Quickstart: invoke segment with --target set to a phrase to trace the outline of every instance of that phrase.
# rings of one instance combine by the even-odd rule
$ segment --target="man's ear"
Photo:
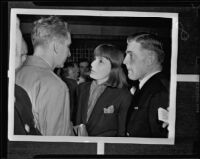
[[[147,59],[147,63],[149,66],[153,64],[155,60],[155,56],[153,52],[149,52],[148,55]]]
[[[54,40],[53,43],[53,49],[55,53],[55,54],[59,54],[60,50],[59,52],[60,48],[60,45],[57,40]]]

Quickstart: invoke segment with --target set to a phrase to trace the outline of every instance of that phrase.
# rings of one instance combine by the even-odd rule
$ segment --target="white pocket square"
[[[140,108],[136,106],[135,105],[134,109],[137,110]]]
[[[169,112],[166,110],[160,107],[158,109],[158,119],[161,121],[168,123],[169,121]]]
[[[114,106],[112,105],[106,108],[104,108],[104,113],[106,114],[110,114],[114,113]]]

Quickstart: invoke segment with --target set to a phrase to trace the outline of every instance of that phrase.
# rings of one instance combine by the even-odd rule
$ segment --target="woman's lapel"
[[[83,113],[82,118],[82,120],[85,125],[86,123],[87,115],[88,103],[89,97],[90,93],[89,95],[91,83],[89,83],[85,86],[87,87],[82,88],[85,89],[81,91],[84,91],[83,98],[84,101],[83,102],[81,105],[83,106],[82,111],[82,115]]]
[[[89,119],[87,124],[93,126],[93,125],[95,126],[99,121],[99,120],[103,114],[103,110],[105,109],[103,109],[106,105],[106,103],[109,103],[109,99],[111,98],[110,96],[111,92],[110,94],[110,89],[108,86],[100,96],[95,105]]]

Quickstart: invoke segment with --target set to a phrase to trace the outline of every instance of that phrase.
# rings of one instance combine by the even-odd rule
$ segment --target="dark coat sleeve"
[[[34,123],[33,115],[32,110],[32,105],[29,97],[25,90],[21,87],[17,85],[15,85],[15,101],[14,108],[15,106],[14,113],[14,134],[17,135],[41,135],[41,134],[37,128],[35,128]],[[28,129],[26,131],[25,127],[25,125]]]
[[[76,90],[76,94],[77,92],[76,97],[76,110],[77,108],[76,113],[76,120],[75,125],[77,125],[81,123],[81,107],[79,105],[79,99],[80,95],[79,91],[80,93],[80,88],[79,87],[81,86],[78,86]]]
[[[155,94],[153,96],[150,102],[149,111],[149,117],[148,115],[149,121],[150,129],[152,133],[152,137],[167,137],[168,133],[167,128],[163,128],[162,126],[163,122],[158,120],[158,110],[160,107],[164,109],[167,109],[168,105],[169,107],[169,102],[168,98],[169,94],[165,92],[161,91],[163,92],[158,92]]]
[[[82,112],[83,106],[85,103],[83,102],[87,102],[86,101],[82,99],[83,90],[84,92],[86,85],[85,87],[85,83],[81,83],[83,84],[78,85],[76,91],[76,98],[75,102],[76,104],[76,112],[73,114],[76,114],[76,120],[75,125],[77,125],[83,123],[82,118]]]
[[[118,135],[116,136],[125,136],[126,130],[126,121],[128,109],[131,104],[132,96],[128,91],[124,91],[121,95],[122,101],[120,105],[118,116]]]

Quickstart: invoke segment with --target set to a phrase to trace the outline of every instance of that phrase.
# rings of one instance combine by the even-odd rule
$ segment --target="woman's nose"
[[[91,64],[91,67],[94,67],[94,60]]]
[[[71,55],[71,51],[69,49],[68,56],[69,58]]]

